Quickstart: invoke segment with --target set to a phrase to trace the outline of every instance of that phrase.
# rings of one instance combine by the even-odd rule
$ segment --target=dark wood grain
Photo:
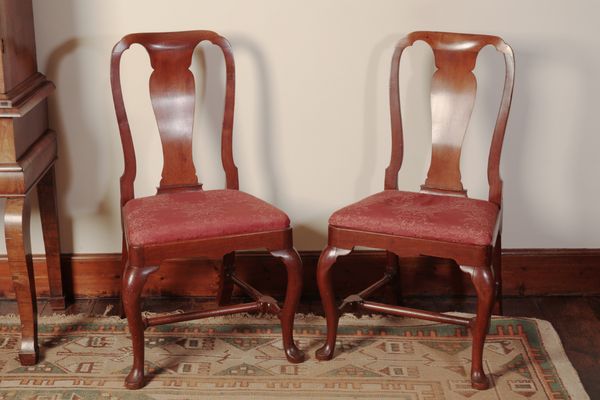
[[[22,82],[37,72],[37,63],[36,58],[33,13],[32,2],[28,0],[2,0],[0,3],[0,36],[2,39],[2,50],[1,54],[2,60],[0,64],[0,92],[4,94],[9,93]]]
[[[332,277],[333,267],[339,255],[345,255],[358,246],[378,248],[403,257],[431,256],[451,260],[470,276],[478,298],[477,315],[469,324],[473,334],[471,384],[475,389],[487,389],[490,383],[483,370],[482,354],[490,318],[496,299],[501,300],[501,229],[502,183],[499,173],[500,154],[514,86],[514,60],[511,48],[500,38],[495,36],[437,32],[414,32],[399,41],[393,54],[390,81],[390,106],[392,137],[391,160],[385,172],[384,189],[398,190],[398,173],[402,165],[403,147],[403,129],[401,115],[399,73],[401,59],[405,49],[418,41],[425,41],[433,51],[436,70],[431,80],[432,141],[431,162],[425,183],[421,187],[421,192],[435,195],[467,197],[467,193],[461,182],[460,161],[462,146],[474,104],[477,85],[473,72],[479,52],[484,47],[490,45],[504,55],[506,71],[504,89],[490,148],[488,165],[489,201],[499,208],[491,241],[485,245],[428,239],[418,236],[399,236],[373,230],[329,225],[328,245],[323,252],[317,267],[317,279],[328,323],[327,342],[316,353],[317,359],[326,360],[333,356],[336,339],[337,323],[340,311],[350,308],[423,318],[448,323],[448,317],[392,305],[374,304],[363,299],[373,291],[368,289],[346,298],[339,309],[335,306]],[[496,310],[501,311],[502,307],[498,303]],[[386,277],[381,283],[391,281]],[[441,224],[438,229],[445,229]]]
[[[125,381],[126,388],[137,389],[144,386],[144,328],[148,326],[220,315],[259,310],[278,314],[281,320],[283,345],[288,362],[303,362],[304,356],[293,341],[293,322],[302,287],[302,265],[300,257],[293,247],[291,227],[269,231],[250,229],[245,234],[208,236],[197,239],[163,241],[156,243],[132,244],[124,225],[123,256],[120,263],[125,267],[122,283],[122,303],[127,318],[133,345],[133,366]],[[233,56],[229,42],[223,37],[212,31],[187,31],[189,32],[138,33],[125,36],[113,49],[111,63],[111,86],[124,155],[125,165],[121,181],[121,206],[125,207],[134,197],[134,182],[136,174],[135,151],[123,99],[120,71],[121,56],[132,44],[140,44],[148,52],[153,71],[149,83],[149,93],[162,144],[163,162],[162,176],[156,196],[174,192],[203,190],[198,180],[192,156],[192,144],[195,101],[195,82],[190,67],[194,49],[205,40],[219,47],[225,59],[226,80],[224,114],[221,135],[221,156],[226,178],[226,189],[239,190],[237,167],[233,159],[232,137],[235,96],[235,70]],[[213,310],[189,311],[182,314],[141,318],[141,296],[146,282],[153,274],[158,273],[169,260],[202,256],[216,258],[225,262],[217,264],[219,307]],[[281,309],[274,298],[262,294],[234,274],[235,250],[264,248],[285,265],[288,279],[284,305]],[[233,282],[250,294],[255,302],[239,305],[223,305],[231,299]],[[190,273],[173,270],[166,276],[187,280],[200,272],[196,269]]]
[[[48,129],[47,106],[45,100],[36,105],[28,112],[19,117],[11,118],[3,118],[0,123],[3,124],[2,130],[6,132],[13,131],[14,135],[4,135],[0,136],[2,143],[0,143],[0,162],[11,163],[16,163],[27,151],[32,144]]]
[[[6,196],[18,196],[31,190],[54,163],[57,157],[56,146],[56,134],[49,130],[44,133],[41,136],[16,163],[4,163],[0,164],[0,174],[4,178],[0,180],[0,193]]]
[[[504,252],[502,257],[503,269],[504,292],[513,295],[547,295],[575,294],[596,295],[600,294],[600,249],[511,249]]]

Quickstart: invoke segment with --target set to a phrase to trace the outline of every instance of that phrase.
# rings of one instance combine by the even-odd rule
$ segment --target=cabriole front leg
[[[158,266],[150,267],[137,267],[127,265],[123,278],[122,293],[123,306],[127,319],[132,342],[133,356],[133,364],[131,370],[125,380],[125,386],[129,389],[138,389],[144,386],[144,330],[145,328],[141,313],[140,299],[142,290],[150,274],[158,270]]]
[[[7,199],[5,207],[4,221],[5,227],[5,235],[9,266],[16,296],[21,324],[21,341],[19,353],[20,362],[24,365],[34,365],[38,359],[37,326],[37,314],[36,295],[30,241],[30,211],[28,197],[22,197],[12,197]]]
[[[485,339],[489,329],[492,308],[494,303],[495,291],[495,280],[491,268],[487,267],[472,268],[471,277],[476,290],[478,299],[477,310],[477,314],[472,329],[473,342],[472,347],[472,357],[471,380],[473,388],[484,390],[489,388],[490,383],[483,370],[483,354]]]
[[[304,354],[296,345],[293,338],[293,327],[295,314],[299,303],[302,290],[303,282],[302,262],[297,251],[293,248],[270,252],[275,257],[280,258],[285,265],[287,270],[287,283],[286,294],[282,311],[280,317],[281,322],[283,343],[286,356],[289,362],[296,363],[301,363],[304,359]]]
[[[333,246],[328,246],[322,252],[319,259],[317,269],[317,281],[320,295],[326,317],[327,329],[327,337],[325,345],[316,351],[316,358],[319,360],[329,360],[333,357],[337,333],[338,324],[340,313],[335,303],[335,297],[332,282],[332,268],[338,257],[349,254],[351,250],[337,248]]]

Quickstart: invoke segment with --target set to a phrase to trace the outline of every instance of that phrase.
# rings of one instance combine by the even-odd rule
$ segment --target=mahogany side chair
[[[303,361],[305,355],[296,346],[293,339],[293,323],[302,288],[302,263],[293,245],[290,221],[286,214],[268,203],[239,190],[237,167],[234,163],[232,145],[235,78],[234,61],[230,45],[225,38],[212,31],[190,31],[163,33],[140,33],[127,35],[113,47],[111,62],[111,85],[125,161],[123,174],[120,181],[123,234],[123,261],[122,300],[133,344],[133,366],[125,381],[126,388],[135,389],[144,386],[144,331],[146,327],[195,319],[245,312],[267,312],[277,314],[281,321],[284,351],[288,361],[295,363]],[[221,156],[226,178],[226,190],[204,190],[198,180],[192,157],[192,140],[195,100],[195,82],[190,67],[194,50],[201,41],[207,41],[221,48],[225,60],[226,78],[224,113],[221,136]],[[136,161],[132,137],[123,99],[120,74],[121,55],[133,44],[141,44],[148,52],[153,70],[149,82],[149,92],[162,144],[163,160],[162,178],[154,196],[134,198],[134,181],[136,174]],[[179,314],[142,317],[139,297],[149,276],[158,270],[163,260],[192,257],[207,256],[222,260],[217,298],[218,308],[206,311],[192,311]],[[263,294],[234,275],[234,251],[239,250],[265,248],[286,265],[288,277],[287,288],[283,309],[272,297]],[[242,304],[229,305],[234,283],[244,290],[254,301]]]
[[[391,161],[385,172],[385,190],[354,203],[333,213],[329,220],[328,246],[322,251],[317,268],[318,285],[327,320],[327,343],[316,352],[318,360],[330,360],[334,353],[339,315],[346,310],[362,310],[468,326],[472,331],[472,359],[471,380],[473,388],[486,389],[490,386],[482,367],[483,347],[495,301],[501,297],[501,258],[502,182],[499,169],[500,155],[512,97],[514,77],[514,59],[512,49],[500,38],[495,36],[432,32],[413,32],[398,42],[392,59],[390,85],[390,104],[392,135]],[[429,256],[451,259],[466,273],[470,274],[478,299],[477,312],[475,318],[466,318],[367,301],[367,297],[380,288],[395,281],[399,261],[398,256],[412,257]],[[400,60],[404,50],[417,41],[425,41],[433,51],[436,69],[431,82],[432,138],[431,163],[426,180],[418,193],[398,190],[398,173],[402,163],[403,151],[403,132],[400,103],[399,72]],[[490,44],[504,56],[506,72],[503,93],[490,147],[487,170],[489,197],[487,201],[468,198],[461,181],[460,164],[461,147],[472,111],[476,92],[476,79],[473,72],[480,49]],[[361,292],[347,297],[337,309],[332,283],[332,267],[338,257],[349,254],[356,245],[385,249],[388,255],[384,277]]]

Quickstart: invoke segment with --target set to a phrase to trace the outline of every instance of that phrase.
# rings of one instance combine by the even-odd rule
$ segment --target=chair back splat
[[[402,163],[403,137],[399,91],[399,70],[401,55],[405,49],[420,40],[426,42],[431,48],[434,55],[436,70],[432,78],[431,88],[432,144],[431,162],[425,183],[421,187],[423,192],[427,192],[466,196],[466,191],[461,183],[460,158],[462,145],[474,105],[477,86],[476,78],[473,73],[480,50],[489,44],[504,55],[506,70],[504,88],[489,155],[488,168],[489,200],[499,205],[501,198],[501,188],[502,184],[499,172],[500,155],[514,86],[514,57],[511,49],[500,37],[485,35],[477,35],[434,32],[413,32],[398,43],[393,56],[390,80],[390,107],[392,130],[392,154],[390,164],[386,170],[385,189],[397,189],[397,176]]]
[[[133,44],[141,44],[148,52],[153,70],[149,83],[151,101],[161,140],[164,160],[161,180],[158,189],[159,193],[181,190],[201,190],[202,186],[198,181],[192,155],[192,142],[195,102],[196,97],[194,76],[189,68],[194,50],[201,42],[208,41],[220,48],[225,58],[226,78],[225,108],[222,127],[221,150],[222,162],[226,177],[226,188],[231,189],[239,189],[237,168],[233,160],[232,139],[235,93],[235,65],[229,42],[223,37],[211,31],[191,31],[189,32],[177,32],[166,35],[159,33],[142,33],[127,35],[114,46],[111,62],[111,83],[113,87],[113,96],[125,159],[125,171],[121,178],[122,206],[134,197],[133,184],[136,175],[135,154],[129,125],[123,99],[120,76],[120,63],[122,54]]]

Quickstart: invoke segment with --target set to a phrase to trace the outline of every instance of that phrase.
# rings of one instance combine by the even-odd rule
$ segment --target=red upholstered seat
[[[213,190],[209,191],[178,192],[134,199],[128,202],[123,208],[123,222],[129,245],[134,246],[174,242],[206,238],[287,229],[290,223],[288,216],[277,208],[249,194],[236,190]]]
[[[330,217],[329,224],[335,227],[401,236],[467,244],[484,245],[492,244],[493,233],[497,222],[499,210],[498,206],[490,202],[468,198],[389,190],[375,194],[337,211]]]

